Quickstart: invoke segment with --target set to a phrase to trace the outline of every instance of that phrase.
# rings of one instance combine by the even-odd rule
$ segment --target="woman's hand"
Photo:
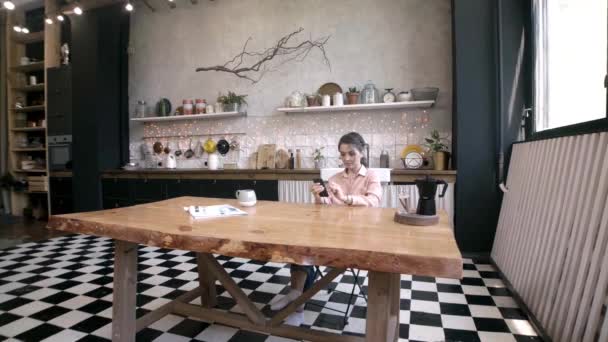
[[[320,202],[320,193],[324,191],[325,189],[326,188],[319,183],[313,183],[311,187],[311,192],[314,195],[316,202]]]
[[[330,192],[331,191],[334,195],[334,197],[343,202],[346,202],[347,198],[340,186],[338,184],[331,182],[333,183],[329,183],[328,187]]]

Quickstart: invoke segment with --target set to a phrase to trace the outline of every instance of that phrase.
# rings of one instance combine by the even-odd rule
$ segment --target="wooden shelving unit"
[[[43,105],[37,105],[33,106],[27,106],[20,108],[13,108],[13,111],[17,113],[23,113],[30,112],[43,111],[45,110],[45,106]]]
[[[44,41],[44,31],[39,31],[41,32],[35,32],[26,34],[14,32],[12,32],[11,38],[14,42],[22,44],[26,44],[42,42]]]
[[[18,65],[11,67],[10,66],[10,71],[17,72],[21,72],[25,73],[44,70],[45,66],[44,61],[39,62],[31,63],[24,65]]]
[[[11,131],[16,132],[38,132],[45,131],[46,129],[46,127],[16,127],[11,128]]]
[[[45,85],[41,83],[41,84],[32,85],[17,87],[13,88],[14,91],[19,92],[29,92],[44,91],[45,89]]]
[[[8,12],[5,31],[10,33],[5,45],[7,60],[7,83],[9,158],[9,169],[14,178],[26,180],[30,177],[48,176],[48,152],[45,146],[47,141],[47,134],[46,127],[28,127],[27,121],[37,121],[46,120],[46,98],[47,90],[45,82],[46,78],[46,68],[59,66],[60,25],[42,25],[42,31],[26,34],[14,32],[12,27],[16,24],[25,22],[25,9],[18,7],[15,10]],[[48,191],[11,191],[11,213],[16,216],[23,216],[23,208],[41,206],[50,214]],[[29,169],[21,169],[21,161],[33,158],[44,158],[45,168]],[[43,55],[26,55],[27,44],[44,44]],[[22,148],[23,141],[35,137],[40,139],[44,146],[32,148]],[[55,0],[44,0],[43,7],[52,13],[58,10]],[[28,78],[32,74],[37,76],[39,84],[29,85]],[[28,57],[37,61],[21,65],[22,57]],[[17,103],[21,103],[22,108],[17,108]]]

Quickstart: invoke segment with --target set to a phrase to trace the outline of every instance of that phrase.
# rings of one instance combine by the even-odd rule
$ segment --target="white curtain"
[[[532,0],[533,43],[534,47],[533,51],[534,55],[534,111],[536,127],[549,127],[548,116],[545,114],[549,112],[548,104],[548,66],[549,66],[547,54],[548,50],[547,28],[548,22],[547,16],[548,10],[548,0]]]

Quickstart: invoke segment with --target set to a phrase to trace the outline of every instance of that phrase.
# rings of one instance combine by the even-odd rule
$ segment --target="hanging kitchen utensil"
[[[161,154],[163,151],[163,146],[161,142],[160,141],[156,141],[153,145],[153,150],[155,154]]]
[[[168,140],[167,142],[163,151],[164,151],[165,154],[170,154],[171,150],[170,147],[170,143]]]
[[[182,152],[180,145],[180,141],[178,139],[177,144],[177,148],[174,153],[175,157],[178,157],[182,155],[183,154],[183,150]]]
[[[192,149],[191,142],[192,144],[192,140],[191,138],[189,144],[189,148],[184,154],[184,156],[188,159],[190,159],[193,155],[194,157],[194,151]]]
[[[196,145],[194,149],[195,155],[196,158],[200,158],[204,152],[201,145],[201,142],[198,138],[197,141]]]
[[[222,139],[219,140],[216,145],[217,150],[222,156],[228,153],[230,149],[230,145],[228,141],[222,138]]]
[[[234,151],[235,150],[239,150],[240,146],[240,144],[238,140],[237,141],[237,137],[233,137],[230,142],[230,149]]]
[[[205,151],[206,152],[210,154],[215,152],[216,150],[216,143],[210,138],[208,138],[205,142],[203,146],[203,147]]]

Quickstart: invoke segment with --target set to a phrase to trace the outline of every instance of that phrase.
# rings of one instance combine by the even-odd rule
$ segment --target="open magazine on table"
[[[202,206],[194,206],[184,207],[184,210],[188,212],[194,218],[208,218],[221,217],[238,216],[247,215],[247,213],[235,207],[225,204],[220,205]]]

